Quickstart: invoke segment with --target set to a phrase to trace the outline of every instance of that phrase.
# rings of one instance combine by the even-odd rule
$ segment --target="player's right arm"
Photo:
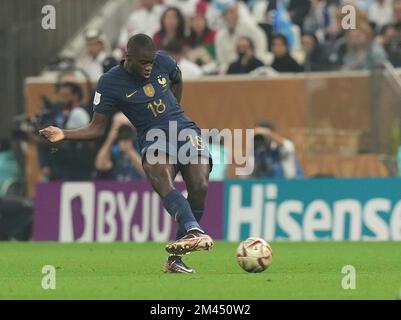
[[[101,113],[95,112],[92,120],[88,125],[78,129],[70,130],[65,130],[57,127],[51,126],[43,129],[39,131],[40,135],[44,136],[48,141],[53,143],[58,142],[64,140],[88,140],[92,139],[97,138],[103,135],[108,123],[109,115]]]
[[[108,124],[110,116],[116,112],[116,99],[109,93],[113,91],[112,83],[113,79],[104,74],[99,80],[97,86],[94,98],[94,115],[92,121],[86,126],[72,130],[66,130],[51,126],[39,131],[40,135],[44,136],[49,141],[53,143],[63,140],[88,140],[97,138],[103,135]]]

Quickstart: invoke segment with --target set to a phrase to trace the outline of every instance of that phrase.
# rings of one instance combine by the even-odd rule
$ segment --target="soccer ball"
[[[271,265],[272,261],[273,252],[271,247],[264,239],[258,238],[249,238],[244,241],[242,241],[237,249],[236,255],[237,261],[241,268],[248,272],[252,273],[256,273],[261,272],[265,270]]]

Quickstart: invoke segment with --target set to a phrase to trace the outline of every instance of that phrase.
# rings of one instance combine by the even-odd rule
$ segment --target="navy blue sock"
[[[204,209],[195,209],[191,206],[192,211],[195,218],[198,223],[199,223],[203,215]],[[178,227],[176,235],[176,240],[177,240],[183,237],[186,233],[184,229],[180,227]]]
[[[177,222],[180,229],[186,232],[193,229],[198,229],[203,232],[203,231],[196,220],[193,214],[190,206],[186,198],[177,190],[173,190],[163,198],[163,202],[165,207],[168,212]]]

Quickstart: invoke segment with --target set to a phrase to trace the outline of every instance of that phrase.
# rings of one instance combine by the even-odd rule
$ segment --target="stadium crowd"
[[[388,59],[397,67],[401,66],[401,0],[225,0],[139,0],[120,33],[119,39],[112,43],[114,57],[117,61],[123,56],[127,39],[137,33],[146,33],[154,39],[158,49],[166,50],[176,57],[183,70],[184,80],[212,74],[240,74],[249,73],[259,68],[268,67],[272,73],[335,70],[356,70],[367,69]],[[352,4],[356,10],[356,29],[346,30],[342,27],[342,21],[346,14],[340,9],[347,4]],[[93,56],[92,61],[102,64],[107,55],[102,51],[98,56]],[[100,76],[100,71],[92,77],[95,81]],[[93,67],[87,71],[93,75]],[[88,44],[88,53],[92,46]]]
[[[137,33],[145,33],[152,37],[158,49],[165,50],[176,59],[182,71],[184,79],[193,79],[208,75],[243,74],[269,74],[341,70],[367,70],[389,60],[395,67],[401,67],[401,0],[137,0],[127,21],[121,25],[118,39],[107,39],[100,29],[91,29],[84,32],[86,54],[75,61],[76,66],[85,73],[88,81],[96,82],[101,75],[117,64],[124,56],[127,39]],[[135,130],[121,114],[117,114],[110,125],[110,129],[101,142],[89,144],[78,142],[65,143],[57,149],[38,143],[39,162],[43,178],[51,180],[84,180],[92,178],[123,180],[144,178],[137,146]],[[256,138],[255,163],[257,167],[252,177],[282,177],[291,178],[303,176],[298,162],[293,143],[281,136],[265,123],[254,126],[260,134]],[[58,90],[62,101],[50,105],[50,118],[43,125],[54,124],[67,128],[75,128],[87,123],[91,117],[93,90],[85,95],[77,84],[77,75],[71,72],[64,72],[58,79]],[[355,5],[356,13],[356,29],[346,30],[341,26],[345,15],[340,8],[347,4]],[[221,180],[227,177],[227,166],[216,167],[210,179]],[[226,157],[230,150],[215,148],[211,144],[211,152],[218,152],[213,156]]]
[[[250,0],[246,1],[226,0],[138,0],[127,21],[121,28],[119,37],[114,43],[109,41],[100,30],[87,30],[84,34],[87,54],[77,61],[77,65],[85,72],[90,80],[95,81],[123,58],[128,37],[138,33],[144,33],[152,37],[158,49],[166,51],[176,59],[182,71],[184,80],[198,78],[204,75],[244,74],[261,72],[270,74],[336,70],[358,70],[369,69],[388,59],[396,67],[401,67],[401,0]],[[93,171],[97,177],[121,180],[145,178],[136,144],[135,130],[121,114],[116,114],[110,126],[110,131],[96,148],[95,159],[88,154],[88,163],[93,163]],[[265,133],[273,127],[255,124],[256,130],[255,170],[252,177],[284,177],[291,178],[303,176],[297,159],[293,143],[276,133]],[[79,161],[65,160],[61,151],[54,153],[46,147],[38,145],[42,175],[52,180],[60,178],[59,172],[69,175],[61,178],[69,180],[89,179],[87,175],[79,175],[83,166],[71,167]],[[68,127],[88,120],[75,97],[75,101],[67,101],[68,109],[55,113],[54,122],[61,121],[60,125]],[[356,29],[345,30],[342,26],[344,15],[341,9],[344,4],[352,4],[356,10]],[[83,146],[78,143],[67,144],[68,154],[78,154],[75,150],[88,150],[88,146]],[[224,179],[227,174],[227,167],[221,166],[210,179]],[[60,86],[64,92],[72,91],[72,100],[77,89],[70,83]],[[223,157],[230,151],[213,148],[224,153],[217,155]]]

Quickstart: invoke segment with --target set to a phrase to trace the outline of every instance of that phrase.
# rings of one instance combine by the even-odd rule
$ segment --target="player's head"
[[[130,72],[139,74],[141,76],[146,79],[150,78],[151,73],[156,52],[155,51],[155,46],[152,39],[148,36],[144,34],[138,34],[131,37],[128,41],[127,47],[126,62],[126,67]]]

